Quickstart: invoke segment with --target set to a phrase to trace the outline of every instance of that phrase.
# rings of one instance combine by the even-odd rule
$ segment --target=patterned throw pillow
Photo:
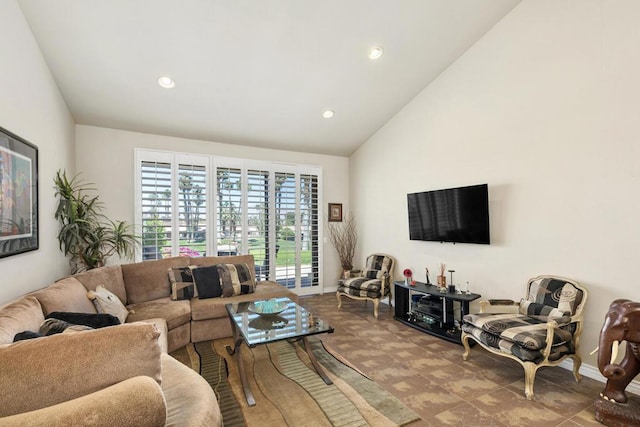
[[[376,279],[380,279],[382,276],[382,271],[378,270],[369,269],[365,269],[363,273],[363,277],[370,280]]]
[[[531,317],[537,318],[544,321],[551,320],[557,321],[559,323],[567,323],[570,319],[570,313],[560,310],[560,309],[543,304],[533,302],[522,299],[520,303],[519,313]]]
[[[184,300],[199,296],[193,279],[192,270],[197,266],[190,266],[188,267],[183,267],[179,268],[175,267],[167,269],[171,288],[171,300]]]
[[[39,331],[41,335],[47,336],[59,333],[71,333],[78,332],[86,330],[92,330],[93,328],[83,325],[78,325],[72,324],[62,320],[54,318],[47,318],[41,325]]]
[[[217,267],[220,280],[220,284],[222,288],[222,297],[228,297],[241,294],[253,293],[255,289],[255,282],[250,270],[246,262],[241,264],[218,264]]]
[[[212,266],[191,268],[191,272],[197,291],[198,298],[202,299],[213,298],[223,296],[223,294],[217,267],[216,265]]]
[[[95,291],[91,291],[87,292],[87,296],[94,304],[98,313],[105,313],[110,314],[116,317],[120,320],[120,323],[124,323],[129,313],[117,296],[101,285],[98,285]]]
[[[389,272],[391,265],[392,261],[389,257],[382,255],[372,255],[367,258],[366,262],[365,273],[369,270],[375,270],[377,273],[375,279],[382,279],[385,273]],[[364,277],[369,277],[368,275]]]
[[[539,280],[533,281],[530,284],[528,296],[527,300],[536,303],[558,308],[571,314],[575,314],[577,307],[582,303],[583,297],[583,292],[569,282],[560,278],[548,277],[544,277]]]

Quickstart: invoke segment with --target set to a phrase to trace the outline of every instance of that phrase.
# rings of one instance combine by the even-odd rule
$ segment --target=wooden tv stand
[[[469,303],[481,297],[479,294],[462,294],[441,292],[439,287],[418,282],[413,286],[406,285],[404,281],[394,282],[395,319],[405,324],[432,335],[437,336],[455,343],[461,344],[460,322],[463,316],[469,313]]]

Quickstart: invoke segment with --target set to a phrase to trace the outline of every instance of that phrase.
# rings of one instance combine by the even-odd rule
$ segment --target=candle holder
[[[453,282],[453,272],[454,274],[455,270],[448,270],[448,271],[450,274],[451,281],[448,287],[448,292],[450,293],[454,293],[456,292],[456,288]]]

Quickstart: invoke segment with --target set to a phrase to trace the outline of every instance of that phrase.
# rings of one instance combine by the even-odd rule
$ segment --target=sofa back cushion
[[[86,288],[77,280],[73,277],[67,277],[45,288],[32,293],[39,301],[45,315],[55,311],[62,312],[97,313],[95,307],[88,297]]]
[[[128,304],[134,304],[162,298],[170,297],[171,293],[171,288],[167,271],[173,267],[187,267],[190,263],[190,257],[173,257],[165,259],[128,264],[121,265]]]
[[[253,255],[238,255],[234,256],[222,256],[200,257],[191,257],[191,264],[199,266],[210,266],[222,264],[246,264],[251,273],[253,282],[255,282],[255,261]]]
[[[45,320],[40,303],[34,296],[25,296],[0,308],[0,345],[12,343],[16,334],[25,331],[29,331],[38,332],[41,323]]]
[[[74,275],[74,277],[83,284],[88,291],[95,291],[97,287],[101,285],[117,296],[124,305],[128,304],[124,282],[122,274],[122,270],[120,265],[113,265],[98,268]]]
[[[127,379],[142,375],[150,377],[161,383],[160,347],[157,340],[160,334],[152,324],[137,323],[109,327],[70,334],[61,334],[19,342],[0,348],[0,358],[3,372],[0,384],[0,396],[3,396],[3,402],[0,406],[0,417],[21,413],[50,406],[98,391]]]

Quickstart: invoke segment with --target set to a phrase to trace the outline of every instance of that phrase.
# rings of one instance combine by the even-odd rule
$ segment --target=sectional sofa
[[[252,255],[192,258],[178,257],[140,263],[106,266],[62,279],[40,290],[28,294],[0,308],[0,425],[65,425],[210,426],[223,425],[214,392],[202,377],[166,354],[189,343],[228,337],[233,334],[224,304],[285,296],[297,301],[297,296],[277,283],[267,281],[257,282],[253,293],[220,298],[173,300],[171,296],[169,269],[222,264],[246,264],[249,271],[254,272],[254,260]],[[72,333],[64,333],[13,343],[15,335],[24,331],[37,331],[47,315],[53,312],[98,313],[86,294],[94,290],[101,285],[116,295],[129,312],[125,325]]]

